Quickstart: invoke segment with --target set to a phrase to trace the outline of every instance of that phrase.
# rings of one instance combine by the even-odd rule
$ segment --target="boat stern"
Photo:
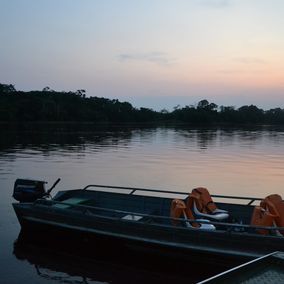
[[[12,205],[13,207],[18,220],[22,228],[24,224],[24,218],[23,218],[25,214],[25,212],[29,207],[30,209],[30,207],[32,203],[12,203]]]

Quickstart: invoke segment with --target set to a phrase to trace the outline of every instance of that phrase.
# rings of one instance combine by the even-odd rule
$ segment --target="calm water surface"
[[[47,180],[50,186],[59,176],[62,180],[53,193],[60,189],[79,188],[91,183],[164,189],[188,192],[196,186],[206,186],[212,193],[221,194],[262,197],[271,193],[278,193],[284,195],[283,185],[284,181],[284,128],[263,127],[243,129],[214,128],[210,129],[164,128],[139,128],[87,129],[72,130],[71,126],[69,129],[51,129],[47,131],[13,130],[1,129],[0,146],[0,182],[1,186],[0,205],[0,244],[1,248],[0,261],[1,283],[18,283],[22,280],[31,283],[170,283],[172,275],[159,274],[155,269],[150,271],[144,267],[133,267],[129,268],[129,264],[122,264],[118,262],[107,262],[99,260],[83,260],[76,255],[55,255],[54,251],[33,246],[18,245],[16,241],[21,230],[11,206],[13,201],[11,197],[14,180],[19,177],[26,177]],[[192,271],[187,278],[188,283],[205,277],[194,275]]]

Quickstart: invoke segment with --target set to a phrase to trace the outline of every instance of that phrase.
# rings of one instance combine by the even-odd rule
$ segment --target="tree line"
[[[0,121],[5,122],[22,122],[26,121],[35,122],[75,122],[116,123],[173,122],[209,124],[215,123],[224,124],[284,124],[284,109],[279,108],[275,108],[268,110],[261,109],[254,105],[247,105],[237,108],[230,106],[219,106],[205,99],[198,102],[196,106],[175,107],[172,111],[165,110],[157,111],[147,108],[135,108],[128,102],[121,102],[116,99],[110,99],[99,97],[87,97],[85,90],[81,90],[65,92],[65,91],[58,92],[47,87],[40,91],[29,91],[27,92],[16,90],[13,84],[0,84]]]

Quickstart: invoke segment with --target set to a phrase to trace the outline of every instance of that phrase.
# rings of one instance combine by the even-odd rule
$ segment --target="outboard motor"
[[[24,179],[18,179],[15,181],[14,188],[13,196],[17,201],[24,202],[34,202],[36,199],[41,198],[46,194],[45,186],[46,182],[45,181],[41,181]]]
[[[48,182],[43,181],[24,179],[18,179],[15,181],[13,195],[14,199],[21,202],[33,202],[38,199],[50,195],[51,191],[57,184],[60,180],[60,177],[53,185],[50,189],[46,191],[45,188],[45,184]]]

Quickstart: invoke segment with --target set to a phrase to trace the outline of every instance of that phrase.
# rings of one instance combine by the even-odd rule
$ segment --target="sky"
[[[219,105],[234,106],[253,104],[265,109],[284,106],[284,0],[85,0],[0,0],[0,83],[14,84],[17,90],[41,90],[47,86],[56,91],[74,91],[78,89],[85,89],[88,96],[97,96],[128,101],[136,107],[147,107],[159,110],[165,108],[171,111],[174,106],[195,105],[202,99],[206,99]]]

